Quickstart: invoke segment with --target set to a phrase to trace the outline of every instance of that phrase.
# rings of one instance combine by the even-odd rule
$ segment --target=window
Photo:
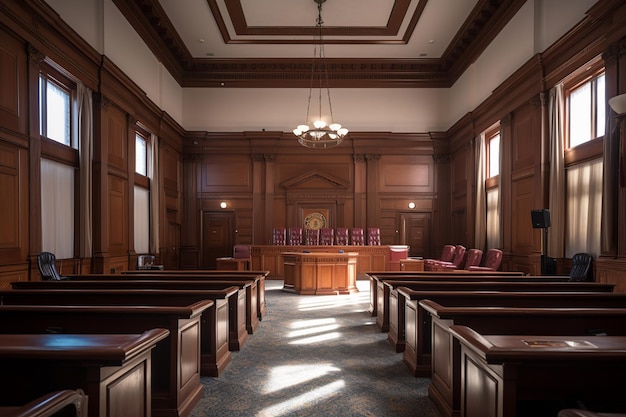
[[[135,167],[134,202],[134,248],[136,253],[141,254],[145,254],[149,253],[150,239],[150,189],[151,183],[149,175],[151,175],[150,162],[151,155],[150,148],[151,142],[149,132],[139,127],[135,133]]]
[[[491,178],[499,175],[500,163],[500,136],[499,132],[492,136],[488,140],[488,153],[487,151],[488,159],[488,170],[487,177]]]
[[[570,257],[579,252],[591,253],[594,257],[600,254],[600,241],[602,198],[602,187],[603,167],[602,158],[578,164],[567,169],[566,231],[565,248],[565,256]]]
[[[566,83],[566,92],[568,111],[568,148],[572,148],[600,137],[604,137],[605,123],[605,78],[603,68],[588,74],[583,78],[576,79],[572,82]]]
[[[499,124],[492,127],[485,132],[486,150],[486,155],[487,159],[486,166],[486,174],[487,180],[485,181],[486,201],[486,232],[487,238],[486,242],[488,248],[497,248],[501,247],[501,212],[499,178],[500,171],[501,137]]]
[[[71,109],[72,93],[70,83],[63,84],[46,74],[42,73],[39,79],[40,101],[40,135],[65,145],[77,149],[77,144],[72,143],[71,126],[71,120],[72,114]]]
[[[79,112],[73,110],[77,105],[77,84],[57,66],[47,61],[41,65],[38,81],[39,98],[41,149],[40,171],[41,175],[41,228],[42,250],[52,252],[60,259],[72,258],[76,256],[77,234],[79,230],[78,219],[79,196],[77,192],[80,175],[80,167],[78,151],[78,120],[74,120]]]
[[[147,150],[147,146],[148,140],[144,137],[138,133],[136,133],[135,142],[135,159],[136,161],[135,172],[143,176],[147,176],[147,166],[148,168],[147,157],[148,153]]]
[[[42,250],[54,253],[58,259],[74,258],[74,235],[75,227],[74,214],[75,200],[74,189],[75,175],[74,168],[65,164],[41,158],[41,202]]]

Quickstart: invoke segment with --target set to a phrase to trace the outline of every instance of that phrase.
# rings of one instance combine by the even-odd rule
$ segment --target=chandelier
[[[306,116],[306,123],[298,125],[292,132],[298,137],[298,142],[302,145],[309,148],[331,148],[340,145],[348,132],[349,131],[333,121],[333,117],[327,69],[325,62],[324,46],[322,36],[322,28],[323,22],[321,14],[322,10],[322,4],[327,0],[314,0],[318,6],[318,14],[316,28],[316,41],[320,42],[314,49],[314,55],[311,70],[311,80],[309,90],[308,104]],[[318,82],[318,92],[317,103],[312,103],[318,105],[318,118],[313,121],[311,127],[309,125],[314,85],[316,78]],[[324,88],[328,101],[328,113],[326,121],[322,116],[322,97]],[[315,60],[318,59],[319,63],[317,66]]]

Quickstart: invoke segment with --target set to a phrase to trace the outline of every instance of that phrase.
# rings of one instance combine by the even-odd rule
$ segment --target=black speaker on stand
[[[541,258],[541,274],[546,276],[547,272],[547,252],[548,230],[550,226],[550,211],[547,209],[539,209],[537,210],[531,210],[531,219],[533,228],[539,228],[544,230],[543,239],[543,248]]]

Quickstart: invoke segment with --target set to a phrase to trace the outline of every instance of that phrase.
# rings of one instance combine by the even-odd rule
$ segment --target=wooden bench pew
[[[228,276],[224,274],[209,276],[205,275],[183,274],[157,274],[92,274],[70,275],[66,278],[73,281],[98,281],[102,280],[125,281],[135,280],[140,281],[194,281],[212,283],[228,284],[242,286],[245,290],[245,327],[248,334],[252,334],[257,329],[259,321],[258,295],[259,291],[259,284],[264,289],[264,278],[261,276]]]
[[[125,290],[116,289],[110,290],[92,290],[70,289],[39,290],[35,289],[25,290],[8,290],[0,291],[0,305],[112,305],[145,306],[186,306],[204,300],[211,300],[214,304],[203,311],[200,323],[201,357],[201,375],[216,377],[224,370],[231,360],[231,354],[229,348],[229,309],[230,299],[238,297],[239,287],[232,286],[221,290],[139,290],[135,289]]]
[[[539,281],[534,278],[524,281],[504,281],[486,277],[486,281],[469,282],[465,280],[447,281],[433,280],[429,281],[387,280],[382,281],[378,299],[379,307],[377,311],[377,324],[381,331],[390,333],[388,339],[397,352],[402,349],[400,328],[402,328],[404,312],[396,291],[396,287],[404,287],[422,291],[437,290],[462,291],[466,290],[473,291],[583,291],[612,292],[615,284],[608,284],[593,282],[579,282],[563,281],[549,282]]]
[[[20,281],[11,283],[13,289],[21,289],[25,290],[36,289],[48,290],[63,289],[122,289],[126,290],[135,289],[186,290],[223,290],[237,285],[239,289],[237,294],[229,297],[229,349],[234,352],[241,349],[248,337],[247,323],[251,314],[248,305],[247,298],[250,293],[249,289],[253,282],[249,281],[238,282],[234,281],[212,281],[162,280],[138,280],[122,279],[120,275],[115,275],[116,279],[102,280],[73,280],[51,281]]]
[[[555,416],[564,404],[572,404],[574,399],[583,403],[588,409],[599,409],[608,412],[621,412],[626,409],[626,398],[623,391],[626,368],[626,336],[582,337],[543,335],[487,335],[478,333],[465,326],[452,326],[451,331],[461,346],[462,387],[461,402],[461,416],[502,417],[540,417]]]
[[[626,293],[590,292],[509,292],[487,291],[417,291],[404,287],[398,287],[397,292],[404,301],[405,307],[405,348],[402,359],[415,376],[431,377],[431,324],[430,315],[419,306],[419,301],[426,300],[431,300],[446,306],[495,306],[518,307],[587,307],[610,308],[626,308]]]
[[[181,276],[185,279],[196,275],[201,276],[216,280],[241,279],[255,280],[257,289],[257,300],[258,320],[261,320],[266,313],[265,288],[265,282],[270,271],[242,271],[208,270],[134,270],[132,271],[123,271],[121,275],[140,275],[159,276],[176,275]]]
[[[479,274],[461,273],[446,273],[446,275],[434,275],[430,274],[412,275],[405,274],[401,275],[396,275],[389,273],[382,275],[370,275],[370,287],[376,287],[376,297],[373,302],[375,303],[376,321],[382,332],[389,330],[389,304],[396,295],[391,293],[395,291],[393,286],[385,285],[385,281],[432,281],[436,282],[443,281],[478,282],[486,281],[509,282],[565,282],[569,281],[569,277],[543,276],[534,276],[515,274],[507,274],[491,275],[481,272]]]
[[[42,395],[26,404],[15,407],[10,407],[0,406],[0,414],[4,417],[83,417],[87,415],[87,397],[81,389],[76,390],[61,390]]]
[[[162,399],[155,399],[156,390],[154,380],[155,361],[159,360],[156,349],[167,342],[170,333],[165,329],[157,328],[135,334],[0,334],[0,367],[2,374],[0,381],[1,400],[3,404],[12,403],[25,403],[34,397],[43,396],[50,392],[64,389],[68,386],[83,390],[87,397],[87,412],[81,415],[92,417],[149,417],[181,415],[175,409],[155,408],[156,404],[162,405]],[[11,315],[12,319],[20,319]]]
[[[512,271],[475,271],[455,270],[453,271],[386,271],[370,272],[366,273],[370,281],[370,302],[369,311],[372,316],[377,316],[378,282],[385,279],[404,280],[437,279],[452,277],[461,279],[478,280],[485,276],[494,277],[522,277],[526,275],[522,272]]]
[[[450,332],[450,327],[456,325],[464,325],[481,334],[500,335],[523,335],[528,334],[539,335],[588,336],[597,335],[626,336],[626,308],[578,308],[494,307],[447,307],[431,300],[423,300],[418,303],[431,317],[432,349],[432,372],[429,396],[444,417],[460,416],[461,388],[460,345]]]

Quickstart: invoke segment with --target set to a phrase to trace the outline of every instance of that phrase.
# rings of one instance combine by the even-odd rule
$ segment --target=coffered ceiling
[[[315,0],[113,0],[154,53],[183,87],[309,87],[315,44],[314,30],[318,13],[318,5]],[[331,87],[449,87],[480,54],[523,4],[526,0],[324,0],[322,4],[323,36],[327,66]]]

